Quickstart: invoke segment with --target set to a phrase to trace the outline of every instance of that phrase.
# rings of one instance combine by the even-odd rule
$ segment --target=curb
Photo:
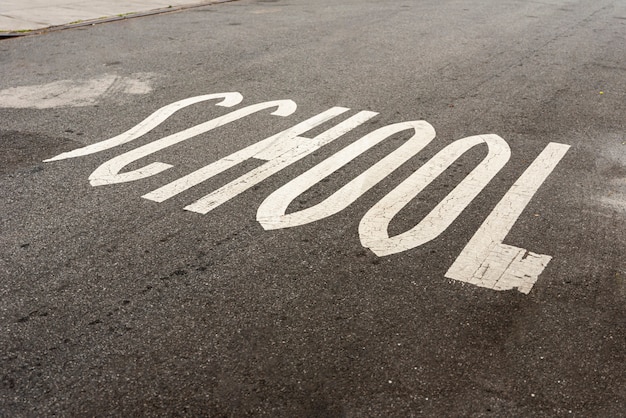
[[[210,0],[205,2],[181,5],[155,9],[143,12],[136,12],[108,17],[99,18],[81,21],[76,23],[71,23],[51,26],[39,29],[14,31],[0,31],[0,40],[5,39],[34,35],[38,35],[50,32],[83,27],[137,18],[161,14],[177,12],[183,10],[196,8],[237,1],[238,0]]]

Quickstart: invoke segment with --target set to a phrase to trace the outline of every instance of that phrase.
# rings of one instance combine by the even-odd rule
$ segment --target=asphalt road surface
[[[626,2],[613,0],[492,1],[245,0],[154,16],[0,41],[0,416],[8,416],[456,416],[541,416],[626,417]]]

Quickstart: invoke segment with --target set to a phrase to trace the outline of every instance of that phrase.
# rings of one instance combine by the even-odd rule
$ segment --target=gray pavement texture
[[[3,0],[0,4],[0,36],[21,35],[35,31],[54,28],[92,24],[124,18],[136,17],[193,7],[222,2],[219,0],[194,2],[190,0],[133,0],[129,1],[113,0],[100,1],[86,0]]]
[[[626,2],[613,0],[530,2],[509,0],[425,1],[242,0],[223,4],[0,41],[0,416],[319,416],[626,417],[626,183]],[[448,144],[467,136],[492,133],[505,139],[511,150],[511,160],[438,239],[400,253],[380,258],[359,243],[359,222],[372,206]],[[292,228],[265,231],[256,220],[257,207],[275,190],[375,129],[397,122],[426,120],[436,129],[436,140],[344,210],[323,220]],[[492,290],[445,278],[447,270],[504,194],[550,141],[572,146],[532,199],[503,242],[553,257],[529,293]],[[374,118],[203,216],[182,208],[264,163],[252,159],[160,204],[140,196],[335,106],[379,112]],[[131,163],[124,173],[159,161],[173,166],[158,175],[125,183],[92,187],[88,178],[98,167],[119,155],[232,111],[211,101],[184,108],[140,139],[91,155],[46,163],[42,160],[122,134],[163,106],[197,95],[240,91],[244,105],[289,98],[299,105],[294,115],[283,117],[260,112]],[[487,155],[484,147],[470,150],[395,216],[388,229],[392,236],[412,228]],[[313,206],[407,141],[401,133],[381,143],[297,198],[288,212]],[[304,135],[309,137],[335,125],[334,120]]]

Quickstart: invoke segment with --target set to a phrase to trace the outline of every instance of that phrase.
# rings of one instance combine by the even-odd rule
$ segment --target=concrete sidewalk
[[[128,1],[114,0],[1,0],[0,5],[0,35],[17,35],[49,28],[61,28],[65,27],[139,16],[223,2],[230,0],[206,0],[202,1],[186,0],[132,0]]]

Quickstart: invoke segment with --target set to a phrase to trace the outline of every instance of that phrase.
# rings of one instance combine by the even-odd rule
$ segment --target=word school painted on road
[[[437,238],[463,211],[510,159],[510,147],[499,135],[485,134],[460,139],[447,146],[374,205],[361,219],[358,230],[361,243],[380,257],[409,250]],[[257,221],[267,230],[298,226],[326,218],[344,209],[419,152],[435,138],[435,129],[427,121],[411,121],[397,123],[380,128],[364,136],[271,193],[258,208]],[[496,290],[516,289],[527,294],[552,257],[533,253],[525,249],[503,244],[505,238],[530,200],[569,149],[569,145],[550,143],[528,167],[491,212],[445,274],[449,278]],[[343,107],[333,107],[294,126],[222,158],[142,196],[156,202],[163,202],[251,158],[264,161],[261,165],[185,207],[189,211],[205,214],[376,116],[377,112],[361,111],[313,138],[301,136],[308,131],[350,110]],[[156,175],[170,168],[169,164],[154,162],[135,170],[123,171],[128,165],[150,155],[199,135],[258,112],[271,111],[271,115],[286,117],[296,112],[297,104],[291,100],[275,100],[247,106],[128,151],[100,165],[88,178],[92,187],[139,180]],[[488,154],[426,217],[411,229],[395,236],[389,236],[388,227],[395,215],[467,151],[478,145],[487,145]],[[286,213],[288,207],[294,199],[377,144],[401,131],[411,131],[413,137],[318,204],[296,212]],[[130,130],[112,138],[44,160],[48,162],[89,155],[127,143],[148,133],[179,110],[194,104],[219,99],[218,106],[233,107],[241,103],[243,96],[237,91],[192,97],[162,107]]]

